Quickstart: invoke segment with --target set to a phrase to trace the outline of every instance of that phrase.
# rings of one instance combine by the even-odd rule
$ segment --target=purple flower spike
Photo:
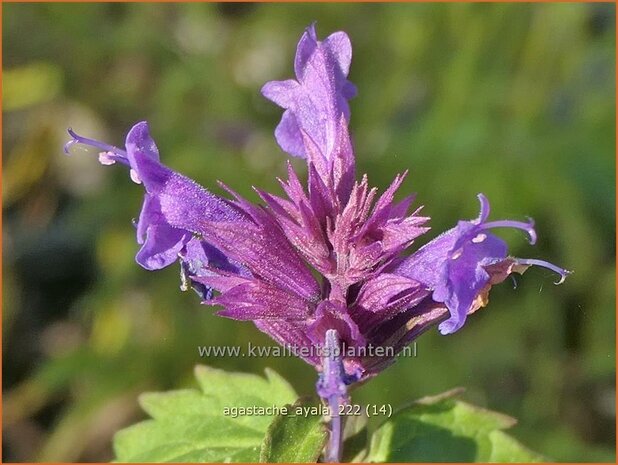
[[[413,194],[395,203],[395,194],[402,186],[406,174],[398,175],[383,193],[370,186],[368,176],[356,180],[354,151],[348,129],[350,114],[348,103],[357,90],[347,79],[352,53],[349,37],[340,31],[319,42],[313,24],[301,36],[294,63],[295,79],[268,82],[262,89],[263,95],[286,110],[274,134],[280,146],[289,154],[307,159],[308,175],[306,185],[288,163],[287,179],[279,180],[284,194],[276,195],[255,189],[265,205],[256,206],[224,186],[231,198],[223,199],[163,165],[146,122],[137,123],[127,134],[125,149],[82,137],[69,130],[72,139],[65,147],[67,154],[74,143],[96,147],[102,165],[122,164],[129,168],[131,178],[145,188],[145,198],[137,224],[138,264],[151,271],[180,261],[182,289],[192,287],[206,304],[222,306],[217,315],[255,323],[256,327],[284,346],[289,347],[319,372],[318,393],[332,410],[331,435],[325,460],[337,462],[341,454],[341,420],[338,407],[348,402],[347,387],[376,375],[394,362],[396,354],[426,330],[437,325],[444,335],[462,328],[468,315],[487,304],[490,287],[505,280],[513,272],[523,273],[530,265],[545,267],[559,274],[561,284],[569,272],[543,260],[509,257],[507,243],[492,233],[495,228],[513,228],[525,231],[532,245],[537,241],[533,221],[488,221],[490,206],[485,196],[479,193],[480,213],[477,219],[459,221],[456,226],[409,255],[416,238],[427,232],[429,218],[421,214],[421,207],[412,210]],[[371,348],[388,349],[378,356]],[[316,353],[316,348],[325,348],[326,354]]]

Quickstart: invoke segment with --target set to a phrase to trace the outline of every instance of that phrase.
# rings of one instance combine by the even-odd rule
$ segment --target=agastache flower
[[[394,356],[427,329],[438,324],[441,334],[450,334],[462,328],[468,315],[487,304],[490,287],[505,280],[513,272],[522,273],[531,265],[543,266],[559,274],[561,283],[569,272],[542,260],[511,258],[506,243],[492,232],[498,228],[522,229],[534,244],[536,235],[532,221],[488,221],[489,201],[480,193],[480,215],[474,220],[463,221],[414,252],[413,241],[428,231],[428,217],[420,214],[420,207],[409,213],[413,195],[395,203],[394,198],[406,175],[398,175],[381,196],[370,184],[366,175],[355,181],[355,159],[348,127],[350,112],[348,100],[356,95],[356,88],[347,80],[352,54],[349,37],[340,31],[319,42],[313,24],[301,36],[294,63],[295,79],[268,82],[262,89],[262,94],[285,110],[274,134],[281,149],[308,162],[307,188],[288,162],[287,180],[280,180],[284,197],[256,190],[265,205],[254,205],[222,184],[230,197],[219,197],[162,164],[146,122],[137,123],[127,135],[124,149],[85,138],[69,130],[72,139],[64,149],[78,143],[100,149],[99,161],[105,165],[119,163],[129,168],[131,180],[144,185],[145,197],[137,225],[138,264],[151,271],[180,262],[182,289],[194,288],[206,305],[220,305],[219,316],[250,321],[280,344],[293,349],[319,372],[318,393],[332,408],[331,440],[326,459],[337,462],[340,454],[341,424],[336,407],[348,401],[346,387],[374,376],[394,361]],[[390,356],[378,356],[368,348],[391,347]],[[316,346],[329,349],[325,355],[315,351]]]

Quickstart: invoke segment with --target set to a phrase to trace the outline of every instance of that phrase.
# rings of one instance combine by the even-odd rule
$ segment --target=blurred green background
[[[555,276],[543,269],[532,269],[516,282],[493,288],[490,306],[474,315],[462,331],[444,338],[435,329],[418,339],[418,357],[404,359],[353,393],[355,402],[399,403],[463,385],[466,399],[519,418],[513,433],[527,445],[558,461],[615,461],[615,13],[613,4],[258,4],[7,4],[3,5],[3,447],[4,461],[105,461],[111,458],[111,437],[117,429],[143,418],[135,400],[139,392],[192,385],[192,367],[198,363],[259,374],[268,365],[290,380],[300,394],[312,393],[316,376],[312,368],[297,359],[199,359],[197,345],[272,344],[250,324],[215,317],[211,308],[200,306],[194,293],[180,293],[177,267],[151,274],[134,264],[137,247],[131,221],[140,211],[142,189],[129,181],[124,168],[101,168],[94,153],[76,148],[71,158],[62,154],[67,128],[119,145],[133,122],[148,119],[165,163],[218,192],[217,178],[256,201],[250,185],[279,193],[275,176],[284,175],[285,157],[271,135],[282,112],[258,94],[265,81],[291,77],[294,49],[304,27],[317,19],[319,36],[345,29],[355,46],[351,77],[360,90],[353,102],[351,123],[360,173],[367,172],[373,185],[385,188],[396,172],[411,169],[402,193],[414,191],[432,219],[430,237],[477,213],[476,193],[483,192],[491,199],[494,219],[535,217],[540,242],[532,248],[520,233],[503,232],[515,256],[542,258],[576,271],[561,287],[553,286]]]

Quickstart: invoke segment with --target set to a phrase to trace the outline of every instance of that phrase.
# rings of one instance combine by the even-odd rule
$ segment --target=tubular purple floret
[[[87,138],[79,135],[72,130],[72,128],[68,128],[68,132],[72,139],[71,141],[67,142],[64,147],[65,153],[69,154],[69,148],[73,145],[77,143],[78,144],[88,145],[93,147],[98,148],[106,152],[111,152],[115,154],[124,159],[126,159],[127,155],[125,151],[117,147],[92,139]]]
[[[548,262],[543,260],[533,259],[524,259],[516,258],[515,260],[517,264],[523,265],[534,266],[538,266],[546,268],[560,275],[561,277],[558,281],[553,284],[559,285],[563,283],[568,275],[573,272],[559,267]]]
[[[532,245],[536,244],[537,236],[534,226],[534,222],[530,217],[528,223],[517,221],[509,220],[491,221],[493,222],[482,223],[481,225],[483,229],[500,228],[512,228],[519,229],[524,231],[528,234],[529,238],[529,243]]]

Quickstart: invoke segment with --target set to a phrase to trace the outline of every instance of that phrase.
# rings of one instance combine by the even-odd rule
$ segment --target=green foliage
[[[199,365],[195,373],[201,390],[182,390],[145,394],[140,397],[140,405],[152,418],[118,432],[113,442],[118,462],[257,462],[260,457],[260,448],[267,431],[277,437],[282,436],[278,430],[289,431],[287,426],[279,426],[274,429],[267,427],[273,419],[272,415],[242,415],[235,417],[223,414],[226,407],[272,407],[294,402],[297,396],[287,382],[270,369],[266,371],[267,379],[253,375],[230,373]],[[314,425],[305,430],[306,424],[292,426],[292,431],[299,433],[314,433]],[[277,457],[280,450],[275,442],[273,457]],[[303,455],[296,455],[303,461]]]
[[[501,430],[514,426],[515,420],[502,414],[479,408],[456,399],[453,392],[438,396],[424,398],[397,412],[382,424],[373,435],[369,452],[363,461],[376,462],[508,462],[528,463],[545,461],[543,457],[527,449],[513,438]]]
[[[317,462],[328,437],[328,432],[320,416],[292,414],[277,416],[269,427],[261,449],[260,462],[269,463],[292,463]],[[291,412],[300,407],[314,407],[317,403],[302,399],[290,406]]]
[[[266,371],[267,378],[251,375],[227,372],[199,365],[195,370],[200,390],[190,389],[140,395],[140,405],[152,417],[115,434],[114,445],[117,462],[227,462],[302,463],[317,462],[327,441],[328,432],[320,415],[299,414],[297,408],[310,409],[319,405],[316,399],[300,399],[291,404],[296,395],[288,383],[271,370]],[[402,409],[386,420],[369,436],[366,423],[352,416],[348,420],[361,426],[344,444],[344,457],[354,453],[355,461],[386,463],[397,462],[542,462],[544,457],[527,449],[516,440],[502,431],[514,425],[515,420],[508,416],[473,406],[455,398],[459,391],[451,391],[440,395],[421,399]],[[254,413],[232,416],[225,414],[225,407],[250,408],[275,406],[287,407],[285,414],[263,415]]]

